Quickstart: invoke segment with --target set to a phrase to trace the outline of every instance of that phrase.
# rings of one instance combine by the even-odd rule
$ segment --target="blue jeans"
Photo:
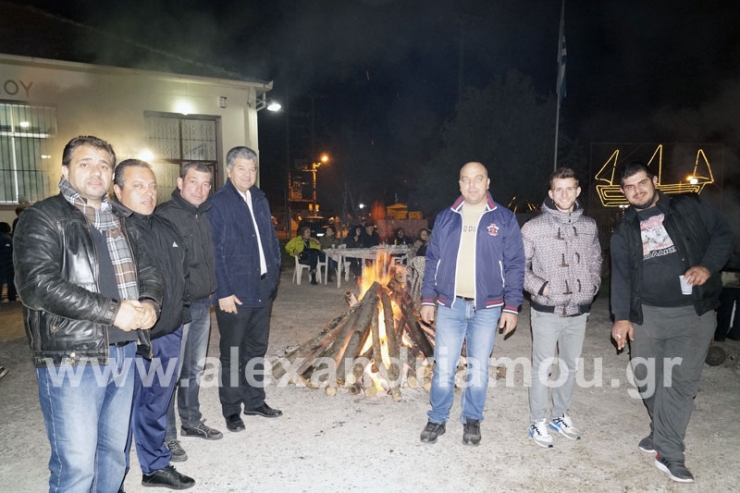
[[[51,447],[49,491],[69,493],[76,492],[116,492],[122,484],[126,466],[125,448],[128,434],[134,384],[134,359],[137,345],[133,342],[121,347],[111,346],[108,366],[84,365],[36,369],[40,403]]]
[[[176,420],[174,406],[176,400],[182,427],[195,427],[201,422],[202,416],[199,407],[200,378],[204,370],[210,331],[211,319],[210,310],[211,302],[208,297],[191,303],[190,309],[192,321],[183,326],[180,354],[180,380],[167,409],[167,422],[166,441],[176,440],[177,436]]]
[[[472,301],[465,301],[459,298],[454,300],[452,309],[438,304],[436,318],[435,363],[430,394],[430,401],[432,408],[428,413],[429,421],[436,423],[443,423],[447,421],[454,398],[454,378],[463,343],[466,340],[467,372],[462,402],[461,422],[465,423],[467,418],[482,421],[487,391],[489,359],[494,346],[495,335],[502,308],[495,308],[476,310]]]

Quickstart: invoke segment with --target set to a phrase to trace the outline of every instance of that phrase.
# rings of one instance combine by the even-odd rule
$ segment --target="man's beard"
[[[652,194],[648,197],[642,202],[634,202],[630,201],[630,205],[632,205],[636,209],[642,210],[646,209],[650,207],[654,204],[657,194],[656,190],[653,188]]]

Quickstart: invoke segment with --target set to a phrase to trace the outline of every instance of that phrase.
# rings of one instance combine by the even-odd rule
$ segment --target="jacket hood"
[[[575,201],[573,211],[567,212],[560,211],[556,206],[553,200],[548,196],[544,201],[541,208],[542,213],[545,213],[551,216],[555,221],[568,223],[578,219],[583,213],[583,208],[578,200]]]

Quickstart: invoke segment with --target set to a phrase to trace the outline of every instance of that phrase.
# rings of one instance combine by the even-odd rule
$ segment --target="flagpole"
[[[555,132],[553,172],[557,169],[558,148],[559,128],[559,121],[561,102],[564,96],[564,87],[561,86],[565,83],[564,76],[565,64],[564,54],[565,47],[564,44],[564,10],[565,0],[562,0],[561,9],[561,14],[558,39],[557,65],[556,98],[557,102],[556,111]]]
[[[555,142],[553,172],[557,169],[558,145],[559,124],[560,102],[560,98],[558,94],[557,99],[556,119],[555,124]]]

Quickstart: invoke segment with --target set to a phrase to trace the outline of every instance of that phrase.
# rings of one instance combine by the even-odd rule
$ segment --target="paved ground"
[[[598,299],[592,315],[584,348],[584,385],[576,389],[571,414],[584,435],[578,443],[555,437],[555,449],[548,450],[532,445],[526,431],[528,423],[527,390],[521,369],[508,372],[514,378],[507,384],[501,379],[490,389],[480,447],[465,447],[461,442],[460,401],[458,392],[447,432],[434,446],[419,443],[419,433],[426,421],[428,394],[405,388],[402,403],[393,403],[389,396],[359,397],[343,392],[332,398],[320,391],[292,386],[268,389],[268,402],[286,413],[281,419],[246,418],[247,432],[235,434],[226,432],[212,375],[202,389],[202,409],[209,425],[225,430],[224,440],[209,442],[185,438],[182,442],[191,458],[176,467],[198,481],[192,492],[377,491],[623,491],[739,491],[737,459],[740,446],[740,380],[737,365],[738,342],[722,345],[735,356],[724,365],[705,368],[702,386],[687,434],[687,464],[698,479],[694,485],[676,485],[654,468],[652,458],[637,450],[637,442],[648,432],[648,419],[641,401],[630,397],[626,373],[628,354],[617,354],[610,341],[607,302]],[[0,383],[0,491],[15,493],[45,491],[49,450],[36,393],[36,383],[17,305],[0,304],[0,360],[11,372]],[[269,354],[274,356],[316,334],[328,321],[345,310],[343,291],[330,286],[293,285],[289,273],[284,273],[274,311]],[[528,309],[525,305],[517,332],[507,340],[497,339],[494,357],[527,358],[531,347]],[[132,472],[126,482],[126,492],[144,491],[135,457]],[[214,322],[209,355],[216,357],[218,333]]]

